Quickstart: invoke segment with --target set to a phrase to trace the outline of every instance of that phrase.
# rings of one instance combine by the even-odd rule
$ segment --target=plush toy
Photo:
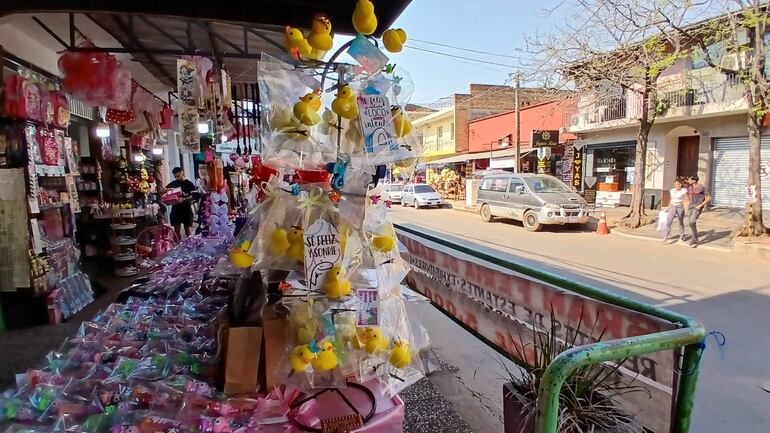
[[[307,344],[303,344],[295,347],[292,351],[289,357],[289,361],[291,366],[294,371],[299,372],[307,371],[306,370],[310,364],[315,358],[315,354],[312,352]]]
[[[300,262],[304,262],[304,234],[303,229],[295,228],[287,233],[287,239],[290,245],[286,251],[286,255],[295,260]]]
[[[406,32],[402,29],[390,29],[384,32],[382,40],[385,47],[387,51],[394,53],[400,52],[403,48],[403,44],[406,42],[407,38]]]
[[[374,9],[373,3],[369,0],[359,0],[356,4],[352,19],[355,30],[359,33],[365,35],[370,35],[374,33],[377,27],[377,20]]]
[[[340,265],[334,265],[326,274],[325,282],[323,285],[323,289],[326,295],[332,299],[339,299],[349,294],[352,289],[351,283],[347,278],[343,269]]]
[[[311,363],[315,371],[328,371],[334,369],[338,363],[338,359],[331,342],[326,341],[321,344],[320,351],[311,362]]]
[[[299,98],[299,102],[296,103],[293,108],[293,113],[298,120],[303,124],[307,126],[312,126],[318,124],[321,120],[318,112],[321,106],[321,99],[317,93],[311,92],[302,97]]]
[[[403,368],[407,366],[411,363],[411,356],[409,352],[409,343],[404,340],[399,340],[394,342],[389,361],[394,367],[399,368]]]
[[[276,228],[271,234],[270,238],[270,242],[268,250],[271,255],[277,256],[284,255],[291,245],[288,240],[287,231],[282,228]]]
[[[381,330],[377,327],[369,327],[363,328],[359,331],[359,338],[363,344],[363,348],[367,353],[372,354],[387,350],[388,346],[386,339],[382,335]]]

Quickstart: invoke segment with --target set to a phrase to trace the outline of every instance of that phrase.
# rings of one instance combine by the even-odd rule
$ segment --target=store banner
[[[198,85],[198,75],[195,63],[193,61],[185,59],[177,59],[177,80],[178,102],[177,112],[179,117],[180,150],[184,153],[200,153],[200,134],[198,128],[200,117],[197,105]]]
[[[559,145],[559,130],[533,130],[531,139],[532,147],[536,148],[539,147],[551,147]]]
[[[574,147],[572,150],[572,156],[571,179],[570,184],[572,188],[576,191],[581,191],[582,189],[583,168],[584,164],[584,149],[581,145],[581,147]]]
[[[553,329],[561,340],[576,338],[579,344],[591,344],[602,332],[604,341],[676,329],[675,324],[647,315],[579,295],[406,232],[397,229],[399,239],[409,250],[405,257],[413,268],[406,280],[409,287],[430,298],[434,304],[470,328],[497,348],[524,362],[521,355],[532,360],[532,326],[542,331]],[[659,433],[667,432],[669,427],[676,355],[674,351],[666,351],[628,359],[623,362],[618,379],[640,386],[644,390],[623,395],[617,399],[652,431]]]

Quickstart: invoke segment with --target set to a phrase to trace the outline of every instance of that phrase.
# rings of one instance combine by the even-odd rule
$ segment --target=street
[[[447,209],[416,209],[393,206],[393,222],[409,227],[418,227],[431,234],[438,234],[450,241],[475,246],[482,251],[551,271],[649,303],[684,313],[703,323],[709,331],[720,331],[725,335],[727,344],[721,348],[710,338],[702,359],[698,390],[691,431],[695,433],[755,433],[767,431],[770,420],[770,394],[759,387],[770,380],[770,370],[766,361],[770,339],[766,331],[770,326],[770,268],[765,260],[749,256],[671,245],[610,235],[600,236],[590,232],[557,227],[534,233],[525,231],[518,222],[500,220],[485,224],[478,215]],[[445,376],[433,379],[474,431],[502,431],[502,423],[481,425],[477,421],[482,410],[492,419],[499,417],[505,371],[495,351],[483,349],[473,336],[439,315],[425,313],[423,319],[440,358],[459,369],[454,382],[465,386],[466,399],[476,398],[475,405],[459,402]]]

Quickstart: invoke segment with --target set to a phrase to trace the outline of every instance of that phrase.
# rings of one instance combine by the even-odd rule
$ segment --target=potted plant
[[[633,392],[647,392],[645,388],[623,381],[618,370],[623,361],[619,361],[615,365],[599,364],[582,367],[567,378],[560,392],[559,433],[644,433],[645,429],[636,421],[632,414],[622,408],[615,400],[618,396]],[[532,325],[532,342],[526,343],[520,335],[516,356],[520,361],[518,375],[506,368],[510,381],[504,385],[504,421],[506,433],[535,433],[536,406],[541,379],[548,365],[562,352],[578,346],[578,337],[585,334],[580,330],[582,322],[582,317],[574,333],[568,333],[566,338],[558,338],[556,328],[552,326],[544,330]],[[595,340],[600,341],[604,335],[602,331]],[[552,312],[550,324],[556,323]],[[596,329],[587,334],[593,336]]]

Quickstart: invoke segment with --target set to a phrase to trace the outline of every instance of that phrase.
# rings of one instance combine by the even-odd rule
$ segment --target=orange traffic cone
[[[599,221],[597,228],[596,233],[600,235],[605,235],[610,233],[606,220],[606,216],[605,212],[600,212],[600,216]]]

